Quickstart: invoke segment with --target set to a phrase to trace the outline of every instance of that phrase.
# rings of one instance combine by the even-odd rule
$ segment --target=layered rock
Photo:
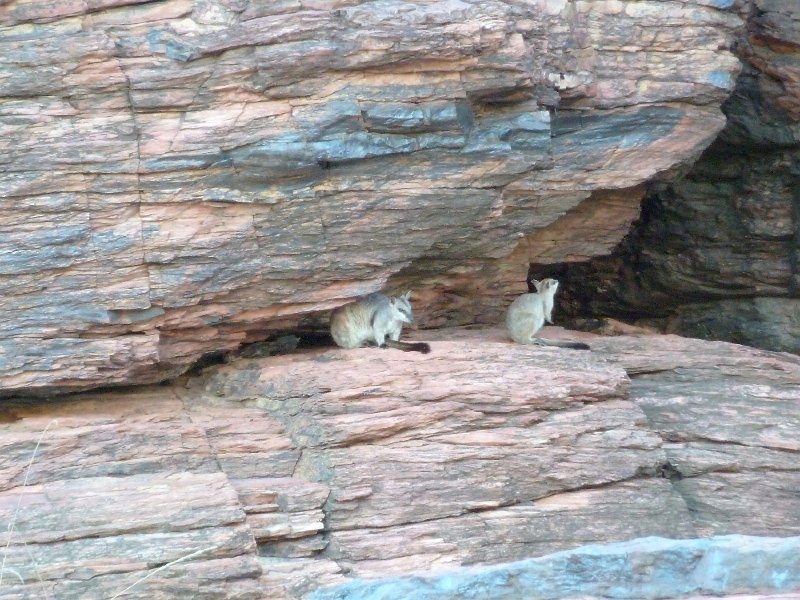
[[[800,560],[797,550],[800,538],[778,539],[729,536],[702,540],[666,540],[659,538],[647,538],[632,542],[587,547],[493,568],[457,571],[433,577],[394,578],[375,581],[356,581],[312,594],[312,600],[390,600],[394,598],[423,598],[427,600],[453,600],[475,592],[484,600],[555,600],[561,598],[575,598],[576,592],[585,600],[612,598],[688,598],[688,594],[704,593],[718,597],[743,600],[790,600],[796,597],[796,592],[749,595],[728,595],[728,591],[749,591],[760,586],[785,590],[800,587]],[[787,572],[768,568],[771,563],[789,566]]]
[[[736,50],[746,63],[733,95],[723,106],[729,122],[719,138],[684,179],[659,189],[646,200],[640,222],[612,256],[566,269],[561,293],[571,315],[610,315],[632,319],[658,318],[667,322],[670,330],[711,339],[722,339],[778,350],[800,353],[800,192],[800,4],[790,1],[742,3],[748,26]]]
[[[538,1],[365,2],[333,0],[254,3],[227,0],[107,1],[99,3],[19,2],[0,8],[0,160],[2,328],[0,334],[0,390],[51,391],[160,380],[179,373],[205,353],[227,350],[321,314],[361,293],[407,284],[422,290],[428,325],[493,320],[510,293],[520,292],[529,261],[540,254],[552,262],[607,253],[636,217],[645,182],[668,179],[692,162],[724,125],[719,107],[733,88],[740,63],[729,50],[741,21],[725,1],[594,2]]]
[[[732,546],[725,541],[636,542],[632,572],[641,582],[653,564],[673,574],[657,582],[685,595],[794,590],[797,565],[800,415],[796,391],[800,385],[800,360],[794,356],[669,336],[632,335],[601,338],[583,334],[592,352],[513,345],[501,331],[464,329],[429,332],[430,355],[390,350],[319,348],[259,359],[239,359],[167,386],[80,395],[57,401],[8,400],[2,408],[0,522],[7,524],[0,597],[110,598],[130,587],[122,597],[265,598],[348,597],[342,589],[375,589],[357,580],[390,577],[431,577],[470,566],[460,589],[478,589],[469,578],[498,581],[520,567],[506,564],[568,550],[575,553],[542,559],[540,566],[567,559],[577,572],[604,559],[619,565],[619,549],[586,549],[581,546],[656,536],[681,539],[736,534],[782,538],[731,542],[740,552],[714,561]],[[686,588],[686,567],[702,578],[732,583],[714,588]],[[590,597],[599,581],[593,576],[569,592]],[[742,583],[748,560],[761,562],[754,578]],[[567,337],[568,333],[549,327],[545,335]]]

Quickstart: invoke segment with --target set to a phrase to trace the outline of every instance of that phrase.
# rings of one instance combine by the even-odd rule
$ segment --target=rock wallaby
[[[356,348],[373,344],[379,347],[391,347],[406,351],[430,352],[430,345],[424,342],[414,343],[399,341],[403,323],[413,323],[412,307],[409,301],[410,291],[398,297],[390,297],[380,293],[370,294],[334,310],[331,318],[330,329],[333,338],[337,345],[346,348]]]
[[[540,281],[531,278],[530,282],[534,285],[537,292],[524,294],[515,299],[508,309],[506,316],[506,327],[511,338],[516,342],[523,344],[532,344],[562,347],[576,349],[590,349],[588,345],[580,342],[571,342],[556,340],[547,340],[536,336],[546,321],[552,324],[552,312],[554,304],[554,297],[559,285],[557,280],[548,278]]]

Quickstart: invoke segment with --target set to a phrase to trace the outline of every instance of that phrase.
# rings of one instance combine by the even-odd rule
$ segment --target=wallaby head
[[[390,298],[390,306],[396,318],[401,322],[410,324],[414,322],[412,308],[410,302],[410,296],[411,292],[407,291],[404,295]]]
[[[539,293],[544,293],[555,294],[558,288],[559,284],[557,280],[551,278],[547,278],[540,281],[535,279],[530,279],[530,281],[534,286],[538,294]]]

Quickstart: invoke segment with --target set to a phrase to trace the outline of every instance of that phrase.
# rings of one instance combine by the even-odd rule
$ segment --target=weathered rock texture
[[[720,538],[684,541],[650,538],[604,546],[592,546],[493,568],[460,571],[432,577],[397,578],[375,581],[357,581],[313,594],[313,600],[394,600],[400,598],[420,600],[454,600],[467,597],[478,597],[482,600],[554,600],[579,596],[584,600],[610,598],[635,600],[665,598],[684,598],[698,592],[725,598],[790,600],[797,597],[797,593],[729,596],[727,592],[751,590],[761,587],[788,589],[800,588],[800,538],[750,538],[746,536],[727,536]],[[773,564],[782,564],[780,568],[769,568]]]
[[[70,2],[24,0],[0,6],[0,294],[0,392],[77,389],[120,383],[151,382],[177,374],[205,353],[230,349],[387,285],[423,287],[429,325],[493,320],[509,294],[521,291],[531,254],[555,262],[605,254],[635,220],[646,182],[667,180],[691,164],[725,124],[719,108],[733,88],[741,65],[730,49],[742,22],[729,0],[589,1],[544,0],[419,2],[336,0],[197,0]]]
[[[323,587],[386,576],[430,575],[466,566],[478,569],[593,544],[651,536],[686,538],[734,534],[788,538],[783,541],[754,541],[728,563],[701,541],[674,546],[675,591],[686,594],[779,591],[797,588],[800,526],[800,411],[800,357],[671,336],[581,337],[592,345],[592,352],[513,345],[497,330],[461,330],[427,335],[434,349],[428,356],[391,350],[319,348],[255,360],[240,359],[170,386],[90,394],[55,401],[7,400],[0,414],[0,525],[13,524],[2,541],[4,560],[0,597],[109,598],[135,583],[125,598],[303,598]],[[662,565],[663,543],[643,547],[633,575],[652,573],[645,564]],[[685,569],[694,566],[697,576],[730,583],[713,588],[686,588]],[[762,567],[743,583],[750,547]],[[595,577],[576,593],[592,597]],[[547,336],[567,335],[551,327]]]
[[[774,0],[742,5],[747,28],[736,49],[746,64],[732,97],[722,106],[729,120],[725,130],[684,180],[661,188],[646,199],[641,220],[613,255],[565,271],[561,293],[567,309],[572,315],[611,315],[629,318],[658,318],[669,321],[671,330],[712,339],[724,339],[771,349],[800,353],[800,139],[800,4],[794,0]]]

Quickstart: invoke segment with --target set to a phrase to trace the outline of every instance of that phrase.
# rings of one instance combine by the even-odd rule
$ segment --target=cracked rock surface
[[[746,23],[735,46],[744,66],[731,97],[722,105],[728,122],[718,138],[681,180],[653,188],[642,204],[642,215],[623,242],[609,255],[565,270],[559,295],[571,315],[661,320],[670,332],[696,337],[730,341],[766,349],[800,353],[800,121],[800,4],[795,0],[762,0],[736,3]]]
[[[500,330],[463,328],[416,332],[413,337],[431,342],[430,355],[379,349],[301,348],[290,354],[256,359],[239,358],[173,384],[126,391],[86,393],[56,400],[8,400],[0,411],[0,523],[11,523],[0,597],[108,598],[136,583],[124,597],[261,598],[296,600],[328,587],[381,577],[426,576],[464,567],[479,570],[586,546],[653,536],[682,539],[735,534],[791,539],[800,535],[800,358],[731,344],[657,335],[594,336],[550,328],[545,336],[578,338],[592,345],[592,352],[513,345]],[[764,579],[714,593],[778,594],[788,590]],[[781,556],[799,556],[786,550],[769,568],[792,568]],[[685,588],[687,597],[709,591]]]
[[[110,385],[157,382],[183,372],[205,353],[228,350],[303,321],[367,292],[409,285],[426,296],[428,326],[491,322],[511,294],[522,292],[530,257],[552,262],[607,254],[637,216],[646,182],[668,180],[692,163],[724,126],[721,105],[733,89],[741,65],[730,49],[742,20],[727,1],[448,0],[444,2],[383,0],[106,0],[83,2],[20,0],[0,8],[0,393],[70,391]],[[570,210],[570,221],[550,230]]]

